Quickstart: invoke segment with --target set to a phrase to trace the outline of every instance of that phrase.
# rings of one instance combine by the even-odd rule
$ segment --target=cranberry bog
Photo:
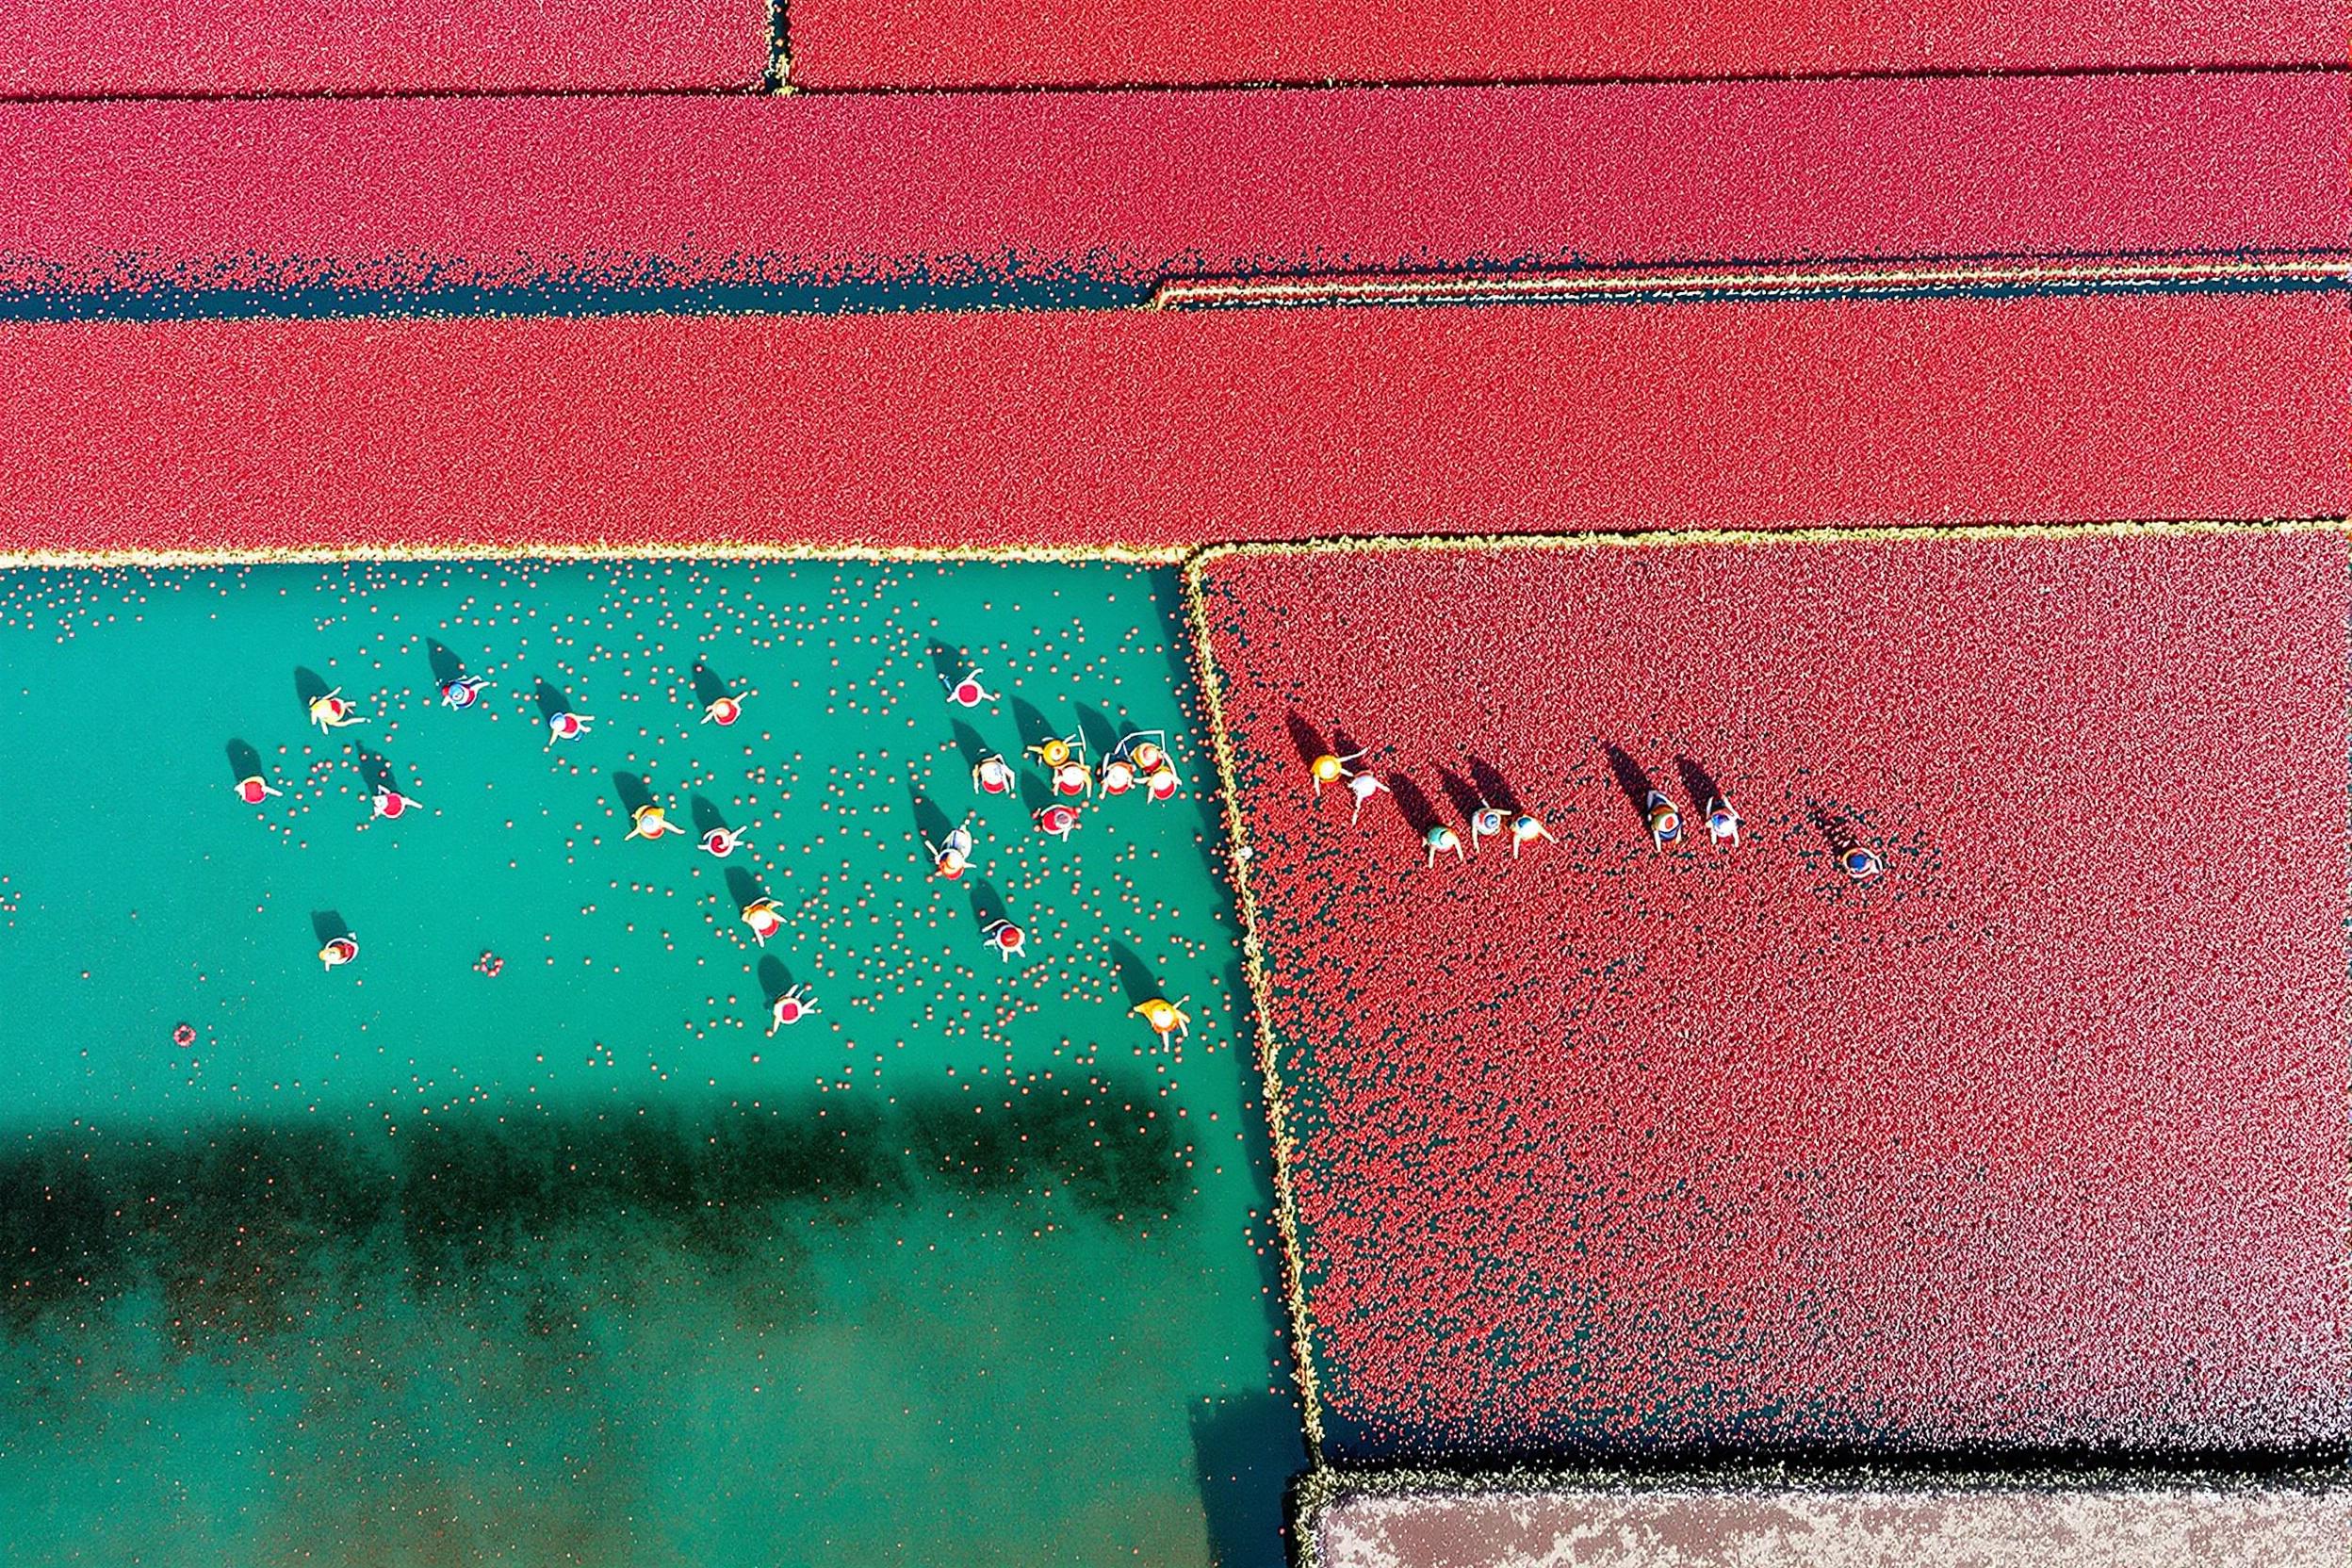
[[[1241,956],[1172,570],[1092,562],[368,562],[0,573],[1,804],[46,826],[0,866],[0,1556],[13,1568],[73,1562],[672,1565],[1107,1563],[1278,1568],[1283,1484],[1302,1462],[1257,1077],[1248,1070]],[[1050,787],[1024,747],[1068,734],[1099,757],[1124,727],[1163,742],[1180,788],[1090,799],[1067,840],[1035,825]],[[1189,1017],[1162,1036],[1133,1009],[1161,992]],[[962,829],[967,860],[953,877],[928,849]],[[973,768],[995,753],[1018,781],[983,793]],[[319,693],[354,710],[332,728],[311,716]],[[983,700],[948,699],[976,665]]]
[[[1198,558],[1189,591],[1220,733],[1278,1139],[1313,1437],[1330,1460],[1726,1450],[2217,1452],[2327,1445],[2352,1435],[2346,1344],[2346,547],[2336,531],[2177,528],[1238,547]],[[1537,818],[1549,837],[1429,854],[1427,831],[1450,826],[1465,847],[1481,803]],[[1349,788],[1311,789],[1312,758],[1356,755],[1382,784],[1352,825]],[[1654,791],[1678,809],[1682,840],[1655,848],[1644,818]],[[1741,817],[1738,847],[1711,842],[1703,813],[1720,794]]]

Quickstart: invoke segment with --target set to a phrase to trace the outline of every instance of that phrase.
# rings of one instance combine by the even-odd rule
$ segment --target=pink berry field
[[[1328,1448],[1351,1455],[1725,1447],[2219,1449],[2342,1440],[2352,1406],[2345,1350],[2346,551],[2336,532],[2144,531],[1221,551],[1194,567],[1195,600],[1225,727],[1294,1205],[1302,1313]],[[1466,848],[1482,801],[1544,825],[1514,859],[1509,835],[1428,865],[1427,828],[1451,826]],[[1311,790],[1310,758],[1356,752],[1383,787],[1351,825],[1348,789]],[[1642,816],[1654,789],[1679,811],[1682,841],[1655,849]],[[1717,793],[1741,817],[1739,846],[1711,843],[1701,817]]]

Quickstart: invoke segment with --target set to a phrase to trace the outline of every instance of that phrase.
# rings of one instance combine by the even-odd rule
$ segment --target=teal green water
[[[1282,1487],[1303,1462],[1280,1325],[1262,1113],[1251,1089],[1234,918],[1218,868],[1207,741],[1180,653],[1173,572],[1100,564],[409,564],[0,577],[0,1542],[8,1563],[1278,1563]],[[977,796],[968,757],[1056,731],[1104,742],[1126,726],[1168,729],[1184,793],[1096,802],[1067,845],[1035,831],[1024,800]],[[641,788],[682,824],[713,810],[747,841],[724,861],[681,837],[626,841]],[[920,840],[971,811],[978,863],[960,883],[935,878]],[[430,638],[489,683],[471,710],[441,706]],[[1164,1046],[1128,1008],[1154,989],[1187,1004],[1189,1037]],[[363,723],[322,734],[298,694],[312,674],[353,702]],[[952,709],[936,672],[965,656],[1004,701]],[[549,746],[538,681],[595,720],[585,736]],[[701,722],[696,661],[745,703],[731,729]],[[810,987],[818,1012],[771,1037],[767,1002],[789,984]],[[981,931],[1001,911],[1029,930],[1026,961],[1001,962]],[[232,792],[247,746],[283,795],[251,808]],[[786,920],[763,953],[736,914],[764,893]],[[368,795],[386,771],[419,807],[371,824]],[[361,957],[330,972],[317,950],[346,928]]]

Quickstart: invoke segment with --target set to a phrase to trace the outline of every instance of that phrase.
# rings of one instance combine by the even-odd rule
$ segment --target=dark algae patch
[[[1184,1198],[1182,1151],[1165,1126],[1116,1092],[1102,1102],[1056,1096],[974,1117],[960,1097],[924,1096],[882,1113],[843,1101],[785,1112],[727,1105],[693,1113],[667,1106],[433,1119],[368,1141],[299,1125],[237,1124],[204,1133],[116,1140],[90,1134],[38,1135],[0,1159],[0,1316],[17,1336],[111,1323],[135,1303],[173,1350],[226,1352],[301,1329],[341,1293],[401,1293],[429,1305],[443,1291],[529,1293],[600,1231],[626,1226],[684,1261],[713,1268],[744,1262],[793,1227],[867,1224],[914,1202],[987,1200],[1002,1217],[1047,1227],[1167,1222]]]

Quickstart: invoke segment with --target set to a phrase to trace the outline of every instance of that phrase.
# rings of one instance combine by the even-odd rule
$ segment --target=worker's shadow
[[[961,651],[934,638],[928,640],[928,649],[935,671],[943,688],[950,689],[972,668]]]
[[[756,967],[757,977],[764,997],[771,1004],[777,998],[792,988],[795,983],[792,973],[781,958],[772,954],[762,954]]]
[[[1494,765],[1481,759],[1473,757],[1468,763],[1470,778],[1483,801],[1513,815],[1520,814],[1523,808],[1520,799],[1513,789]]]
[[[1331,753],[1321,733],[1297,711],[1292,710],[1287,716],[1286,727],[1301,764],[1310,764],[1318,758]]]
[[[984,758],[990,755],[990,749],[976,729],[963,720],[954,720],[951,727],[958,752],[963,759],[968,772],[976,771]]]
[[[1047,779],[1032,771],[1023,769],[1019,775],[1020,792],[1024,808],[1033,818],[1056,801],[1054,791]]]
[[[351,927],[339,913],[332,909],[313,910],[311,915],[316,939],[319,947],[324,948],[331,941],[351,936]]]
[[[690,814],[698,837],[706,837],[713,832],[727,830],[728,825],[715,804],[704,795],[697,793],[690,800]]]
[[[1688,756],[1679,756],[1676,760],[1679,776],[1692,805],[1701,811],[1707,810],[1714,801],[1725,798],[1718,783],[1705,767]]]
[[[233,739],[227,743],[227,756],[231,766],[233,782],[241,784],[247,779],[264,776],[264,765],[256,748],[241,739]]]
[[[1111,756],[1125,732],[1119,723],[1100,710],[1085,704],[1075,706],[1079,734],[1086,748],[1087,759],[1097,766]]]
[[[1638,817],[1646,824],[1650,796],[1658,788],[1644,769],[1627,753],[1613,743],[1604,743],[1604,749],[1617,782]]]
[[[1010,701],[1019,738],[1024,752],[1050,740],[1063,738],[1039,709],[1023,699],[1015,695]]]
[[[990,884],[984,880],[972,884],[968,897],[976,926],[984,935],[994,925],[1010,918],[1003,900]]]
[[[697,660],[691,672],[690,680],[697,704],[706,710],[721,699],[730,697],[734,694],[727,682],[701,661]]]
[[[1162,991],[1154,971],[1127,944],[1113,938],[1108,943],[1114,965],[1119,973],[1120,985],[1132,1007],[1159,997]]]
[[[1411,779],[1401,775],[1390,775],[1386,781],[1400,814],[1417,835],[1425,836],[1441,822],[1440,813],[1426,792]]]
[[[640,810],[654,804],[654,796],[645,779],[638,774],[625,771],[616,771],[611,776],[617,795],[622,805],[624,816],[632,820]]]
[[[318,700],[330,694],[332,690],[325,679],[315,671],[299,665],[294,672],[298,696],[306,714]]]
[[[542,677],[534,677],[534,696],[543,723],[550,723],[559,716],[575,710],[567,694]]]
[[[386,791],[400,792],[393,765],[386,758],[363,744],[354,746],[354,764],[370,793]]]
[[[726,871],[726,882],[729,894],[739,911],[770,897],[760,877],[746,866],[730,866]]]
[[[427,639],[426,646],[429,662],[436,687],[446,687],[464,678],[466,674],[466,665],[457,654],[445,644],[436,639]]]
[[[1827,843],[1834,858],[1840,861],[1859,845],[1859,840],[1853,824],[1841,816],[1835,814],[1817,801],[1808,800],[1806,804],[1806,817]]]
[[[918,787],[909,785],[910,806],[919,835],[926,846],[942,844],[955,825],[940,807]]]
[[[1474,783],[1450,770],[1441,767],[1436,770],[1442,790],[1457,814],[1466,823],[1470,821],[1480,807],[1486,804]]]

